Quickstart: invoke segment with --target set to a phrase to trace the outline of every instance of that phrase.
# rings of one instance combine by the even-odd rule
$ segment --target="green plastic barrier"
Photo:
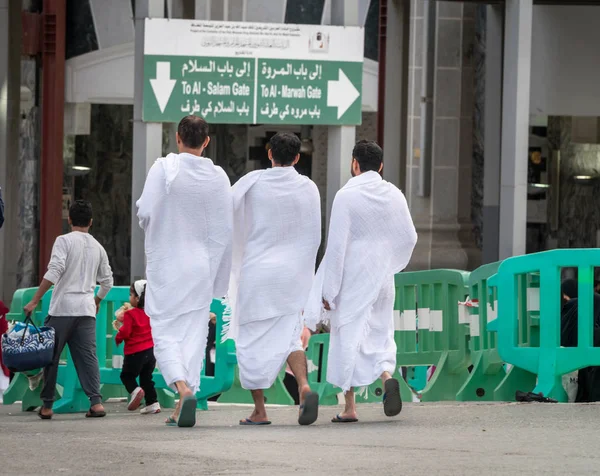
[[[497,335],[488,329],[488,324],[496,319],[496,313],[498,304],[497,295],[494,289],[488,289],[487,282],[490,277],[497,273],[500,262],[483,266],[472,272],[469,277],[470,299],[478,302],[478,307],[463,308],[469,310],[470,338],[469,345],[473,367],[468,379],[458,393],[456,399],[460,401],[514,401],[516,390],[531,391],[535,388],[536,375],[514,366],[507,373],[505,364],[498,354],[497,345]],[[535,276],[527,277],[520,277],[518,290],[520,315],[529,318],[522,321],[527,332],[523,335],[530,336],[535,330],[536,324],[531,321],[536,312],[527,310],[527,289],[539,288],[539,282]],[[522,345],[529,345],[524,339]]]
[[[401,273],[395,276],[396,285],[395,320],[396,331],[395,336],[398,349],[397,366],[436,366],[436,370],[422,392],[422,401],[432,401],[455,400],[457,393],[469,377],[470,354],[468,347],[469,330],[468,325],[458,323],[458,303],[464,301],[468,293],[468,285],[469,273],[455,270],[426,271]]]
[[[497,288],[499,300],[498,315],[493,327],[498,332],[498,349],[500,357],[505,361],[528,372],[537,374],[538,381],[534,391],[563,402],[567,402],[567,396],[562,384],[562,375],[590,366],[600,366],[600,348],[593,347],[593,307],[594,267],[600,267],[600,249],[570,249],[551,251],[507,259],[500,266],[497,274],[488,280],[488,286]],[[578,347],[566,348],[560,346],[561,314],[561,269],[575,266],[578,270],[579,296]],[[529,290],[528,312],[523,317],[523,288],[525,279],[534,283],[539,272],[539,299]]]
[[[113,368],[113,356],[122,355],[123,347],[117,347],[114,341],[115,330],[111,327],[115,312],[123,303],[129,301],[129,287],[114,287],[102,302],[96,319],[97,327],[97,352],[100,368],[101,389],[104,399],[128,396],[120,380],[121,368]],[[201,377],[201,388],[197,395],[199,409],[207,409],[208,398],[226,391],[232,386],[236,361],[234,345],[230,340],[222,344],[217,337],[216,351],[215,376],[206,376],[203,369]],[[55,402],[54,411],[60,413],[85,412],[89,407],[89,400],[81,388],[73,362],[66,348],[61,358],[57,382],[57,386],[59,399]],[[27,378],[21,375],[14,379],[6,394],[10,398],[3,400],[7,405],[21,399],[23,410],[30,410],[41,405],[39,394],[41,387],[32,393],[27,387]],[[8,319],[20,321],[24,320],[23,307],[35,293],[38,288],[32,288],[27,290],[20,290],[16,292]],[[167,407],[174,407],[174,394],[167,386],[161,374],[157,371],[154,378],[161,405]],[[44,297],[37,311],[32,316],[36,324],[41,324],[48,312],[51,295],[50,290]],[[220,301],[214,299],[210,310],[217,315],[216,335],[220,337],[223,325],[222,318],[224,307]]]
[[[307,351],[308,381],[311,389],[319,394],[319,401],[321,405],[338,405],[338,395],[342,390],[328,383],[326,379],[330,334],[318,334],[311,336]],[[357,403],[381,403],[384,391],[380,380],[376,380],[372,385],[355,389],[355,399]],[[401,396],[404,401],[412,401],[412,391],[397,371],[394,376],[399,380],[401,387]]]
[[[288,405],[294,405],[295,403],[286,388],[284,383],[285,371],[285,365],[271,388],[264,390],[265,403],[269,404]],[[239,379],[239,369],[236,365],[234,382],[231,389],[221,395],[217,401],[220,403],[253,404],[251,392],[243,388]]]

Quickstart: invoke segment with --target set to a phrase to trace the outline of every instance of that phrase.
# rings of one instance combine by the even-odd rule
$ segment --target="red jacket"
[[[135,308],[125,312],[124,317],[123,324],[120,328],[115,338],[118,346],[124,341],[125,343],[124,350],[124,354],[129,355],[147,350],[154,347],[149,318],[146,314],[143,309]]]

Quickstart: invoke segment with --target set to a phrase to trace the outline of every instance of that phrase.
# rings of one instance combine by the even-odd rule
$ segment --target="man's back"
[[[301,175],[292,167],[274,167],[257,173],[261,175],[244,198],[245,214],[244,227],[245,241],[244,254],[240,278],[240,297],[239,308],[244,311],[240,322],[278,317],[272,313],[282,313],[282,306],[290,313],[299,312],[307,297],[311,287],[315,260],[321,237],[321,219],[319,191],[310,179]],[[245,180],[256,180],[252,175]]]
[[[350,180],[344,188],[337,193],[333,206],[326,259],[323,296],[327,300],[332,300],[342,313],[354,314],[361,311],[362,307],[370,305],[376,300],[383,286],[391,283],[393,275],[404,269],[409,262],[417,237],[404,195],[393,185],[381,179],[377,172],[366,172]],[[337,296],[339,302],[334,302]]]
[[[103,248],[91,234],[75,231],[57,238],[53,248],[52,255],[45,278],[55,284],[50,307],[49,314],[53,316],[95,316],[96,310],[94,299],[94,293],[97,281],[108,290],[112,287],[112,274],[104,248]]]
[[[148,279],[146,309],[150,316],[175,312],[188,312],[202,307],[213,299],[213,287],[224,256],[231,242],[231,194],[229,180],[224,171],[209,159],[183,153],[178,155],[172,154],[156,163],[149,173],[143,194],[138,203],[138,217],[145,232],[146,272]],[[169,176],[175,163],[177,171],[173,178]],[[219,293],[227,291],[225,286]],[[178,302],[173,302],[174,296]]]

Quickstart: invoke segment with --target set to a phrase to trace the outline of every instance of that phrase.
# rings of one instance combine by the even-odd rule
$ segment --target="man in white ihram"
[[[232,276],[228,295],[232,311],[229,336],[235,338],[241,385],[252,392],[255,408],[250,417],[240,421],[241,425],[270,425],[266,412],[263,390],[270,388],[287,360],[297,380],[300,398],[300,412],[298,422],[302,425],[312,424],[318,417],[318,394],[312,393],[307,382],[307,362],[300,338],[304,327],[302,313],[310,291],[314,274],[316,257],[321,237],[321,222],[320,199],[317,187],[310,179],[299,174],[293,166],[298,162],[301,143],[296,135],[288,133],[279,133],[270,140],[269,157],[274,167],[249,173],[233,186],[234,208],[234,238]]]
[[[305,320],[312,329],[320,319],[324,308],[331,325],[331,330],[327,372],[327,381],[345,392],[345,410],[331,420],[336,423],[358,422],[353,388],[368,386],[381,377],[384,387],[384,412],[388,417],[400,414],[402,406],[398,381],[392,377],[396,364],[396,345],[394,339],[393,308],[395,294],[394,275],[404,269],[409,262],[417,240],[417,236],[405,198],[399,189],[382,179],[380,173],[383,167],[383,151],[374,141],[359,141],[353,150],[352,169],[353,178],[337,193],[333,204],[326,253],[318,271],[305,312]]]
[[[195,425],[197,401],[195,395],[199,388],[209,326],[209,309],[213,297],[220,298],[226,294],[231,270],[232,212],[232,199],[229,179],[223,170],[210,160],[201,156],[210,140],[207,123],[201,117],[187,116],[180,121],[176,137],[179,154],[170,154],[155,163],[148,174],[143,193],[137,204],[140,225],[145,231],[146,272],[147,281],[145,310],[150,318],[154,343],[154,352],[158,366],[167,384],[180,394],[179,403],[174,413],[165,423],[170,426],[190,427]]]

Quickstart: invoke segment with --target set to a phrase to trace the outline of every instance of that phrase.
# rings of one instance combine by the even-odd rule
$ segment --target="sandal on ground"
[[[38,411],[38,415],[40,419],[45,420],[51,420],[53,416],[53,413],[46,415],[42,414],[42,410],[41,409]]]
[[[86,418],[101,418],[106,416],[106,411],[102,410],[103,411],[97,411],[93,410],[90,408],[86,414]]]
[[[342,417],[338,414],[331,420],[333,424],[334,423],[354,423],[360,421],[356,418],[350,418]]]
[[[311,392],[306,395],[306,396],[303,404],[299,407],[300,413],[298,420],[299,425],[310,425],[316,421],[318,417],[318,413],[319,397],[317,393]]]
[[[398,415],[402,409],[402,402],[400,392],[400,388],[398,380],[392,378],[385,381],[385,392],[383,398],[384,410],[385,416],[392,417]]]
[[[188,396],[183,398],[183,400],[181,404],[181,408],[177,424],[178,427],[182,427],[189,428],[194,427],[196,423],[196,418],[197,400],[195,396]]]
[[[251,420],[248,418],[244,419],[246,420],[242,420],[238,423],[242,426],[259,426],[270,425],[272,421],[260,421],[256,422]]]

